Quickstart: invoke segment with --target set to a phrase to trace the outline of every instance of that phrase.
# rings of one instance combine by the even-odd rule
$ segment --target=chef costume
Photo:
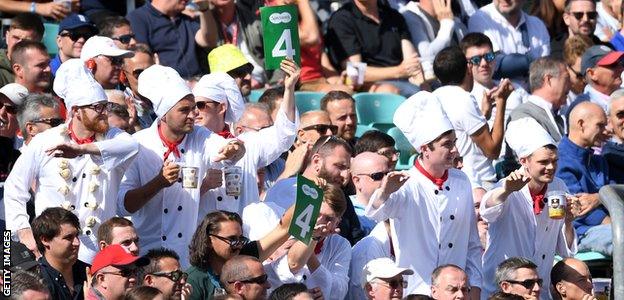
[[[180,257],[180,262],[184,270],[189,266],[188,255],[188,247],[193,234],[204,215],[198,213],[200,198],[200,186],[208,168],[218,168],[212,160],[227,141],[204,127],[197,126],[180,141],[168,141],[161,132],[160,121],[172,107],[187,96],[192,95],[190,88],[175,70],[169,67],[153,65],[141,73],[138,79],[138,89],[140,94],[152,101],[155,112],[158,118],[150,127],[140,131],[133,135],[140,145],[140,149],[137,160],[127,170],[121,184],[118,197],[117,208],[120,215],[131,216],[138,235],[140,236],[141,256],[150,249],[164,247],[174,250]],[[159,173],[165,160],[173,161],[181,167],[179,182],[162,189],[140,209],[133,213],[127,212],[124,199],[127,192],[144,186]],[[184,187],[182,180],[184,170],[194,168],[196,187]]]
[[[378,222],[391,219],[393,248],[398,266],[412,269],[415,273],[407,277],[408,285],[404,294],[430,294],[431,274],[436,267],[445,264],[454,264],[465,270],[469,277],[471,286],[481,287],[482,276],[481,271],[481,251],[473,205],[471,182],[462,171],[451,168],[442,179],[435,179],[422,168],[418,162],[409,171],[410,178],[399,190],[390,195],[386,202],[376,209],[372,205],[378,196],[379,190],[374,193],[364,213]],[[420,92],[407,99],[398,109],[394,116],[394,122],[416,149],[433,141],[453,128],[436,97],[427,92]]]
[[[53,89],[64,100],[68,110],[68,122],[36,135],[17,161],[5,184],[5,203],[6,207],[7,229],[14,231],[30,227],[26,204],[30,197],[28,190],[35,182],[35,212],[37,216],[48,207],[62,207],[72,211],[78,216],[82,230],[80,238],[79,260],[89,264],[99,249],[96,234],[100,224],[116,215],[116,197],[121,179],[126,169],[134,159],[138,152],[138,144],[130,135],[117,128],[111,127],[103,134],[97,134],[90,138],[80,139],[76,137],[71,129],[71,107],[89,105],[108,100],[104,91],[79,59],[71,59],[61,65],[57,71]],[[81,155],[72,159],[50,156],[45,153],[46,149],[61,143],[71,143],[76,144],[93,143],[99,148],[101,155]]]
[[[224,210],[237,213],[241,216],[244,208],[249,204],[259,202],[259,193],[256,180],[257,176],[257,170],[270,164],[291,147],[295,140],[298,124],[298,117],[294,120],[289,120],[284,110],[280,108],[273,125],[258,131],[250,131],[242,134],[237,138],[245,142],[246,152],[242,159],[234,164],[242,169],[242,184],[240,196],[236,197],[226,195],[226,186],[210,190],[201,197],[200,212],[204,214],[217,210]],[[203,97],[226,105],[225,120],[226,125],[236,123],[243,114],[245,107],[243,98],[234,79],[225,73],[213,73],[204,76],[197,82],[192,93],[197,97]],[[221,136],[233,138],[230,132],[220,133]]]
[[[483,257],[484,287],[481,298],[485,299],[499,288],[494,280],[496,268],[501,262],[510,257],[525,257],[533,261],[538,267],[539,278],[545,280],[542,286],[541,299],[549,299],[550,273],[553,263],[555,252],[562,257],[570,257],[576,254],[576,233],[571,249],[566,241],[564,219],[553,219],[549,217],[548,208],[544,201],[547,193],[553,191],[568,192],[567,187],[561,179],[555,177],[551,183],[547,184],[546,189],[537,195],[533,195],[529,190],[528,184],[518,191],[511,193],[503,203],[487,208],[486,203],[492,196],[494,190],[485,194],[481,203],[480,212],[482,219],[489,223],[487,246]],[[512,150],[521,158],[525,158],[546,145],[557,145],[551,136],[532,118],[523,118],[509,123],[505,138]],[[496,187],[502,187],[502,179]]]

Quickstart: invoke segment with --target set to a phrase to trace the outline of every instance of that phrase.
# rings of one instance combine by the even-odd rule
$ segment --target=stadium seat
[[[56,55],[58,52],[58,47],[56,43],[56,38],[58,34],[59,26],[58,24],[52,23],[45,23],[44,26],[45,29],[44,34],[42,41],[46,47],[49,54],[52,56]]]
[[[381,130],[386,131],[394,126],[393,119],[394,114],[397,108],[406,98],[400,95],[380,93],[359,93],[352,96],[355,100],[357,117],[358,117],[358,124],[368,125]]]
[[[266,90],[262,89],[253,89],[255,90],[251,90],[251,92],[248,97],[249,102],[258,102],[259,100],[259,99],[264,92]]]
[[[366,132],[372,130],[376,130],[376,129],[367,125],[357,124],[357,126],[355,135],[358,139],[359,138]]]
[[[407,139],[400,130],[396,127],[391,127],[386,133],[391,136],[395,141],[395,148],[400,152],[399,161],[397,162],[396,169],[399,170],[408,170],[411,166],[410,162],[413,155],[416,151]]]
[[[309,111],[316,110],[320,110],[320,102],[321,98],[325,95],[325,93],[319,92],[295,92],[295,99],[297,108],[300,114]]]

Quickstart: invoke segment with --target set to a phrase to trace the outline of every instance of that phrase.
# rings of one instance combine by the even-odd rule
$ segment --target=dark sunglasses
[[[165,277],[173,281],[174,282],[178,282],[182,279],[186,280],[188,278],[188,274],[180,270],[174,270],[176,271],[168,272],[160,272],[152,273],[150,274],[156,276],[161,277]]]
[[[535,285],[536,284],[541,287],[543,283],[543,279],[539,278],[540,279],[529,279],[522,281],[508,280],[504,280],[506,281],[513,284],[519,284],[526,288],[527,289],[532,289]]]
[[[123,65],[123,58],[121,57],[113,57],[104,55],[100,55],[104,57],[105,57],[110,60],[112,65],[116,66],[120,66]]]
[[[391,280],[393,281],[378,280],[377,283],[381,283],[393,289],[402,289],[408,286],[408,285],[407,281],[401,280]]]
[[[124,44],[128,44],[136,36],[133,34],[125,34],[127,35],[122,35],[118,37],[113,37],[110,39],[117,40]]]
[[[575,71],[570,65],[567,65],[567,68],[573,72],[577,80],[579,80],[583,79],[583,75],[579,72]]]
[[[582,20],[585,15],[586,15],[588,20],[595,20],[597,17],[597,12],[595,11],[591,11],[589,12],[570,12],[570,14],[574,16],[574,18],[578,20],[578,21]]]
[[[266,274],[265,274],[252,278],[244,280],[240,280],[230,281],[227,283],[232,284],[238,281],[238,282],[245,283],[253,283],[257,284],[262,285],[266,283],[268,279],[268,275]]]
[[[59,34],[62,37],[68,37],[74,42],[78,41],[80,38],[84,38],[85,41],[89,39],[90,37],[94,36],[94,34],[90,32],[89,33],[85,32],[68,32],[70,31]]]
[[[8,105],[4,103],[0,102],[0,109],[2,109],[4,107],[7,112],[7,113],[15,115],[16,113],[17,115],[17,110],[18,110],[17,106],[13,105]]]
[[[302,128],[302,130],[306,131],[309,130],[313,130],[317,131],[320,134],[325,134],[329,129],[334,136],[337,132],[338,128],[336,125],[326,124],[315,124],[317,125],[313,125]]]
[[[209,235],[212,236],[226,243],[228,243],[231,248],[240,248],[248,243],[249,243],[249,239],[247,237],[243,236],[238,237],[234,238],[229,238],[216,235],[212,234]]]
[[[125,269],[121,269],[117,272],[101,272],[101,274],[110,274],[119,276],[127,278],[136,276],[138,270],[134,268],[123,268]]]
[[[52,126],[50,127],[55,127],[63,123],[65,120],[61,118],[43,118],[41,119],[37,119],[30,122],[35,123],[42,123]]]
[[[94,110],[96,113],[101,114],[106,110],[109,110],[111,106],[109,102],[98,102],[100,103],[93,104],[91,105],[81,106],[78,108],[88,108]]]
[[[377,172],[370,174],[357,174],[355,175],[362,176],[369,176],[372,180],[377,181],[379,181],[383,179],[389,172],[389,171],[387,172]]]
[[[495,53],[494,52],[490,52],[483,55],[476,55],[469,58],[468,57],[468,62],[474,65],[478,65],[480,64],[482,59],[483,59],[488,63],[494,61],[495,57]]]
[[[209,102],[212,103],[214,103],[219,104],[219,103],[212,101],[197,101],[196,103],[196,107],[201,110],[202,110],[207,106]]]
[[[145,70],[143,69],[136,69],[132,71],[132,75],[136,78],[138,79],[139,75]]]

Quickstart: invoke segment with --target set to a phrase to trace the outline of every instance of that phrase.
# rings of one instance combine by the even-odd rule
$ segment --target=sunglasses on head
[[[165,277],[173,281],[174,282],[178,282],[182,279],[186,279],[188,278],[188,274],[180,270],[174,270],[176,271],[166,272],[160,272],[152,273],[150,274],[156,276],[161,277]]]
[[[91,37],[95,35],[94,34],[90,32],[89,33],[85,32],[76,32],[69,31],[59,34],[62,37],[68,37],[74,42],[78,41],[81,37],[82,38],[86,41],[87,40]]]
[[[369,174],[357,174],[355,175],[362,176],[366,176],[370,177],[373,181],[379,181],[383,179],[389,172],[390,171],[385,171],[387,172],[377,172]]]
[[[384,150],[378,150],[377,153],[378,154],[386,157],[392,160],[392,159],[396,154],[396,156],[400,156],[400,151],[396,149],[388,149]]]
[[[42,119],[37,119],[30,122],[35,123],[43,123],[48,125],[52,127],[55,127],[63,123],[65,120],[61,118],[40,118]]]
[[[245,283],[253,283],[261,285],[266,283],[268,279],[268,275],[266,274],[264,274],[256,277],[243,280],[240,280],[230,281],[227,283],[232,284],[238,281],[238,282]]]
[[[535,285],[536,284],[541,287],[543,283],[543,279],[539,278],[537,279],[529,279],[522,281],[508,280],[504,280],[506,281],[513,284],[517,284],[521,285],[527,289],[532,289]]]
[[[305,131],[310,130],[314,130],[318,132],[320,134],[325,134],[329,129],[334,136],[337,132],[338,127],[336,125],[326,124],[314,124],[316,125],[311,125],[303,128],[301,129]]]
[[[212,236],[226,243],[228,243],[231,248],[238,248],[242,247],[248,243],[249,239],[248,238],[244,236],[236,237],[224,237],[212,234],[209,235]]]
[[[117,40],[123,44],[128,44],[136,36],[133,34],[127,34],[117,37],[113,37],[110,39]]]
[[[578,20],[578,21],[582,20],[585,15],[586,15],[588,20],[595,20],[597,17],[597,12],[595,11],[591,11],[589,12],[570,12],[570,14],[574,16],[574,18]]]
[[[0,109],[2,109],[4,107],[7,113],[15,115],[16,113],[17,115],[17,110],[18,110],[17,106],[13,105],[10,105],[0,102]]]
[[[483,59],[488,63],[494,61],[495,57],[495,53],[493,52],[489,52],[483,55],[476,55],[469,58],[468,57],[468,62],[474,65],[479,65]]]

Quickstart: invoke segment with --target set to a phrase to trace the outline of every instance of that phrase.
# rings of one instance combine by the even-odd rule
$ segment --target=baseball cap
[[[398,275],[410,275],[414,274],[413,270],[406,268],[401,268],[397,266],[394,261],[386,257],[371,260],[364,266],[362,276],[362,286],[376,278],[386,279],[394,277]]]
[[[134,265],[140,267],[147,265],[149,262],[148,258],[136,256],[130,253],[120,245],[116,244],[114,245],[110,245],[106,247],[97,254],[96,255],[93,261],[93,263],[90,269],[90,274],[93,275],[98,271],[108,266],[123,267],[123,266]]]
[[[21,271],[26,271],[38,265],[34,253],[30,250],[23,243],[12,241],[10,243],[11,252],[10,259],[11,266],[10,270],[14,272]]]
[[[10,83],[0,88],[0,94],[2,94],[6,97],[12,102],[16,105],[18,106],[22,104],[24,99],[29,93],[27,89],[23,86],[17,83]]]
[[[135,54],[131,51],[121,49],[115,45],[114,41],[111,38],[102,36],[93,36],[87,40],[83,46],[81,53],[80,59],[84,61],[93,58],[97,56],[102,55],[110,57],[131,57]]]
[[[59,25],[59,33],[65,30],[69,31],[77,28],[84,27],[88,27],[94,31],[94,32],[98,30],[94,23],[91,22],[89,18],[84,15],[80,14],[72,13],[62,20]]]
[[[602,45],[596,45],[587,49],[584,53],[581,59],[581,72],[584,76],[588,68],[593,68],[597,66],[608,66],[613,64],[617,62],[624,56],[624,52],[616,51],[606,46]]]

